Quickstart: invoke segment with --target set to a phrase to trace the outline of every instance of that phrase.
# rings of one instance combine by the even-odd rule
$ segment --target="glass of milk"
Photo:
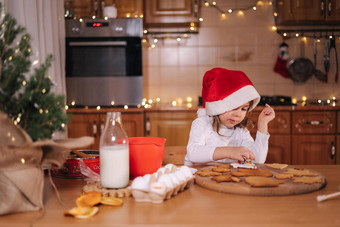
[[[105,127],[103,132],[100,138],[100,146],[99,150],[100,158],[100,175],[101,183],[102,187],[109,188],[123,188],[127,186],[129,182],[129,153],[128,138],[122,124],[121,116],[121,112],[108,112],[107,114]]]

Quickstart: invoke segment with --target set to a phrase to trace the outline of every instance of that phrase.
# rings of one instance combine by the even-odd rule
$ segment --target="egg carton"
[[[144,202],[161,203],[165,200],[170,199],[171,197],[176,195],[180,192],[192,186],[194,182],[194,176],[191,171],[189,167],[185,166],[178,167],[172,164],[167,164],[166,166],[162,167],[152,174],[147,174],[143,176],[138,177],[133,180],[130,187],[132,195],[137,202]]]

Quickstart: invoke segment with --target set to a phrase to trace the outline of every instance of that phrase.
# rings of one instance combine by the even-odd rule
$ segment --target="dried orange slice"
[[[119,198],[113,197],[102,197],[101,202],[101,204],[108,205],[117,206],[121,206],[123,204],[123,200]]]
[[[89,191],[91,192],[87,192],[76,199],[76,203],[78,207],[92,207],[97,204],[101,202],[101,198],[102,198],[101,192],[93,191]]]
[[[65,216],[72,216],[77,218],[84,219],[91,217],[98,213],[99,209],[98,207],[75,207],[69,210],[64,213]]]

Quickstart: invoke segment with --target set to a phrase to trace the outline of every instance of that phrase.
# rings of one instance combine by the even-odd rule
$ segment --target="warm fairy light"
[[[172,106],[177,106],[177,103],[174,99],[172,102]]]
[[[296,33],[295,36],[298,37],[299,37],[299,33]]]
[[[20,160],[22,164],[25,164],[25,160],[26,159],[22,158]]]
[[[92,19],[95,19],[97,17],[94,15],[93,14]]]
[[[332,105],[334,108],[336,106],[336,102],[333,102]]]
[[[99,106],[97,106],[96,109],[99,110],[102,108]]]
[[[68,110],[69,109],[68,105],[65,105],[65,110]]]
[[[112,106],[116,104],[115,103],[112,99],[111,104]]]
[[[176,40],[178,41],[176,42],[180,42],[181,40],[181,38],[179,36]]]
[[[108,17],[104,17],[104,20],[108,20]]]
[[[128,105],[124,105],[124,109],[128,109]]]
[[[149,47],[154,48],[157,46],[154,44],[153,44]]]
[[[148,101],[149,104],[152,104],[153,102],[152,98],[151,100],[150,98]]]
[[[226,14],[224,13],[222,13],[221,16],[224,20],[226,18]]]
[[[141,104],[137,104],[137,108],[141,108]]]
[[[126,15],[126,18],[130,18],[131,16],[130,12],[129,14],[128,12]]]
[[[139,14],[139,18],[143,18],[144,17],[142,13],[140,16]]]
[[[191,103],[192,101],[192,97],[190,96],[189,95],[186,99],[187,102]]]
[[[328,98],[327,103],[328,104],[330,104],[330,100]]]
[[[46,93],[46,89],[44,89],[46,88],[42,89],[42,94],[45,94]]]
[[[39,113],[42,114],[43,112],[43,110],[41,109],[39,109]]]
[[[212,5],[215,6],[216,4],[215,0],[213,3],[212,1]]]
[[[336,100],[336,97],[334,96],[331,98],[334,100]]]
[[[210,4],[207,2],[205,2],[205,6],[208,7]]]
[[[73,106],[75,105],[75,101],[74,99],[71,103],[72,107]]]
[[[188,103],[186,104],[187,108],[192,108],[192,103]]]
[[[229,8],[228,13],[232,13],[233,11],[234,10],[230,9]]]
[[[12,56],[9,56],[8,60],[11,61],[12,60]]]
[[[145,29],[143,32],[145,34],[149,33],[147,32],[149,31]]]
[[[23,87],[24,86],[28,83],[24,80],[22,82]]]
[[[158,103],[162,100],[158,97],[156,99],[157,104]]]
[[[200,22],[203,22],[204,19],[201,17],[199,19]]]
[[[66,124],[65,126],[65,123],[62,123],[61,126],[63,128],[65,128]]]
[[[307,99],[306,95],[305,97],[304,95],[302,98],[302,101],[306,101]]]
[[[286,37],[287,35],[287,33],[283,33],[283,36]]]
[[[80,17],[79,22],[83,22],[83,19],[81,18]]]
[[[292,101],[293,104],[297,104],[297,99],[295,98],[293,98]]]
[[[148,108],[149,106],[149,104],[145,104],[144,107],[144,108]]]
[[[276,26],[272,26],[271,28],[274,32],[275,30],[276,32],[277,28]]]
[[[318,102],[320,105],[322,102],[322,100],[319,99]]]
[[[307,42],[307,38],[306,37],[302,37],[302,41],[305,42]]]
[[[153,41],[154,43],[158,43],[158,39],[156,37]]]
[[[277,12],[274,12],[274,17],[277,17],[278,16]]]
[[[239,10],[237,14],[240,16],[244,16],[244,12],[241,10]]]
[[[47,108],[45,111],[45,114],[48,114],[49,112]]]
[[[142,43],[146,43],[148,41],[146,39],[142,39]]]
[[[256,9],[256,6],[253,6],[253,10],[256,11],[257,7]]]

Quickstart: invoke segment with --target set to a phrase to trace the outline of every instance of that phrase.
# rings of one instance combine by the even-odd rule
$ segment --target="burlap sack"
[[[85,137],[78,139],[65,140],[57,142],[50,140],[41,140],[33,143],[31,139],[22,128],[14,124],[12,120],[4,113],[0,111],[0,202],[0,215],[29,211],[35,211],[43,208],[43,196],[44,174],[42,166],[48,163],[53,163],[59,166],[63,164],[70,150],[82,146],[86,146],[94,142],[92,137]]]

